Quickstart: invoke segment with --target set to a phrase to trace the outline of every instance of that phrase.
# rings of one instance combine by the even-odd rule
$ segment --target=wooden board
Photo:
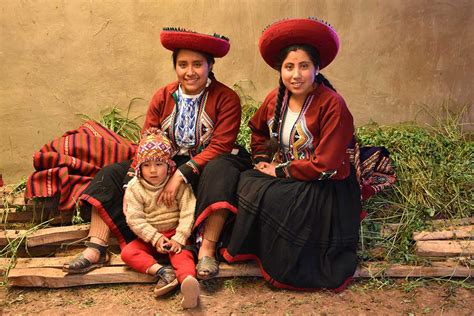
[[[27,237],[26,243],[28,247],[36,247],[34,246],[53,244],[69,242],[78,240],[87,237],[89,232],[90,225],[75,225],[71,226],[67,226],[47,228],[39,230],[33,233]]]
[[[4,231],[0,231],[0,246],[4,246],[16,238],[26,233],[26,230],[2,230]]]
[[[59,288],[97,284],[128,283],[147,283],[154,282],[154,277],[131,270],[127,267],[123,266],[108,266],[102,268],[93,270],[86,274],[67,274],[60,269],[56,268],[14,268],[10,270],[8,277],[8,283],[13,286],[34,287]]]
[[[474,223],[474,217],[469,217],[465,218],[448,220],[447,219],[433,220],[431,222],[433,226],[438,228],[449,227],[467,225],[473,225]]]
[[[415,247],[416,245],[416,252],[419,256],[428,257],[438,257],[467,256],[474,256],[474,241],[470,240],[451,240],[441,241],[437,240],[433,241],[430,241],[417,241]]]
[[[0,209],[0,223],[30,223],[34,221],[34,212],[32,211],[17,211],[16,209],[12,208],[2,208],[4,209]]]
[[[450,230],[445,230],[429,232],[428,231],[416,232],[413,233],[413,240],[417,241],[422,240],[438,240],[457,239],[461,239],[465,238],[468,239],[474,237],[474,225],[469,225],[467,226],[459,226],[454,228]]]
[[[61,271],[62,264],[73,257],[51,258],[36,258],[19,260],[16,267],[10,270],[8,278],[10,285],[30,287],[42,287],[57,288],[97,284],[124,283],[150,283],[155,281],[153,277],[135,272],[126,267],[117,255],[116,257],[112,257],[110,266],[97,269],[83,275],[68,275]],[[396,264],[388,264],[381,262],[370,262],[365,264],[358,268],[353,277],[358,278],[389,277],[458,277],[465,278],[474,276],[474,269],[456,263],[440,262],[434,263],[430,266],[412,266]],[[216,277],[262,277],[261,272],[256,263],[250,262],[231,264],[220,263],[220,274]]]
[[[365,264],[358,268],[354,276],[359,278],[386,277],[399,277],[403,278],[410,277],[460,277],[465,278],[474,276],[474,268],[470,268],[456,263],[438,262],[433,262],[431,266],[414,266],[397,264],[375,263],[371,263]]]

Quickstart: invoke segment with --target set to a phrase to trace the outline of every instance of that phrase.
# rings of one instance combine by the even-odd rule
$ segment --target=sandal
[[[99,257],[98,261],[94,263],[84,257],[83,252],[77,256],[70,262],[63,265],[62,270],[67,273],[72,274],[83,274],[88,272],[96,268],[101,267],[109,261],[109,257],[107,251],[108,246],[106,246],[91,242],[84,242],[86,247],[95,249],[99,251]]]
[[[197,276],[199,279],[203,279],[203,280],[212,278],[218,275],[219,271],[219,262],[214,258],[207,256],[205,256],[198,260],[198,263],[196,267],[197,272]]]
[[[179,283],[176,277],[175,273],[173,269],[170,265],[165,265],[158,270],[155,275],[159,279],[154,289],[155,298],[168,293],[177,287]]]

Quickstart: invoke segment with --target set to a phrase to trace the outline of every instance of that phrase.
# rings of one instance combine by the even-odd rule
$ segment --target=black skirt
[[[255,170],[250,170],[241,174],[238,190],[238,211],[229,243],[222,256],[229,262],[252,259],[258,262],[266,280],[276,287],[300,290],[310,290],[323,288],[342,289],[353,276],[358,262],[356,252],[358,243],[361,206],[360,199],[360,189],[353,170],[346,180],[328,180],[309,182],[277,178],[265,175]]]

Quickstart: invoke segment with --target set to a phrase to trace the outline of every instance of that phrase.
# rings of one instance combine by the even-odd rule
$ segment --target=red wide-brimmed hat
[[[302,44],[311,45],[319,52],[321,64],[318,66],[322,69],[329,65],[337,55],[339,48],[339,39],[337,34],[333,28],[324,21],[312,18],[306,19],[288,19],[276,22],[267,27],[262,34],[259,41],[259,46],[260,52],[265,62],[273,68],[277,69],[277,64],[280,52],[284,48],[293,45]]]
[[[160,39],[163,46],[167,49],[174,51],[178,49],[187,49],[207,53],[217,58],[225,56],[228,52],[230,48],[230,43],[227,37],[214,33],[213,35],[203,34],[180,28],[164,28],[160,34]]]

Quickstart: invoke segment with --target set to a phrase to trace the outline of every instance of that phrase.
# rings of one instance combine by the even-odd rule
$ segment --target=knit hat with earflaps
[[[156,161],[168,164],[169,168],[169,173],[173,173],[176,169],[176,165],[172,158],[177,152],[168,137],[160,130],[156,128],[151,128],[144,132],[140,141],[136,154],[136,162],[135,173],[137,177],[141,177],[140,165],[149,161]]]

